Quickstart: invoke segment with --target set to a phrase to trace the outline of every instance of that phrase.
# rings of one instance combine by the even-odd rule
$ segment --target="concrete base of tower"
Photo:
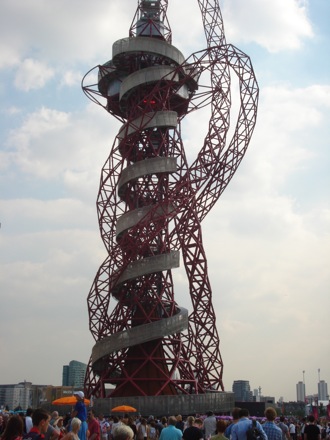
[[[216,414],[229,414],[235,405],[234,392],[211,392],[206,394],[190,395],[162,396],[143,396],[121,397],[96,399],[93,404],[96,414],[110,415],[112,408],[122,405],[128,405],[136,408],[139,414],[148,417],[151,415],[155,416],[167,416],[180,414],[185,416],[199,414],[204,414],[208,411],[212,411]]]

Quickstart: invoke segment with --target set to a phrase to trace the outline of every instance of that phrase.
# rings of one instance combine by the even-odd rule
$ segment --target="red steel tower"
[[[83,89],[89,98],[101,105],[122,124],[102,171],[97,204],[100,231],[108,256],[98,270],[88,297],[90,328],[95,341],[86,375],[85,390],[88,396],[106,397],[105,385],[110,384],[115,388],[109,396],[147,396],[204,393],[211,390],[223,390],[222,374],[223,368],[206,258],[202,241],[201,222],[224,191],[245,154],[256,122],[258,88],[249,57],[234,46],[226,44],[218,0],[198,0],[206,36],[207,48],[186,58],[171,42],[171,32],[166,15],[168,0],[138,0],[138,6],[128,36],[113,43],[111,60],[97,67],[98,78],[95,84],[88,85],[89,71],[83,80]],[[180,127],[185,116],[208,105],[211,111],[207,134],[197,158],[189,165],[184,149]],[[187,275],[192,309],[190,313],[175,301],[172,273],[179,265],[181,259]],[[237,76],[240,93],[240,107],[233,136],[227,140],[231,105],[230,72]]]

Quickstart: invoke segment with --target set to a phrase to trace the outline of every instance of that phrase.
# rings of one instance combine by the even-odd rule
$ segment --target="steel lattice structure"
[[[110,396],[137,396],[205,393],[210,390],[223,390],[222,374],[223,368],[206,258],[202,241],[201,223],[227,186],[245,154],[256,122],[258,87],[249,57],[234,46],[226,44],[218,0],[198,0],[208,47],[186,58],[171,43],[171,30],[166,17],[168,0],[140,0],[128,37],[114,42],[111,61],[92,69],[83,79],[83,90],[90,99],[101,105],[122,124],[102,170],[97,206],[101,236],[107,251],[107,257],[97,272],[88,297],[90,329],[95,341],[86,375],[85,390],[88,396],[106,397],[105,384],[116,386]],[[195,161],[188,164],[182,140],[181,123],[185,116],[206,106],[210,107],[211,115],[204,143]],[[190,314],[175,302],[172,271],[179,266],[180,256],[185,267],[193,310]],[[239,78],[240,106],[233,136],[227,141],[231,103],[231,72]],[[95,68],[98,74],[97,83],[88,85],[88,76]],[[202,74],[209,79],[202,85]]]

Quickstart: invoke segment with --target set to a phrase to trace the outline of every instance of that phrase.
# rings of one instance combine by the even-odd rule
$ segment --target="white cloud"
[[[41,59],[49,65],[59,66],[64,62],[69,65],[82,60],[86,62],[103,57],[105,63],[111,56],[111,47],[113,40],[113,35],[117,34],[119,39],[127,35],[136,6],[135,0],[131,0],[124,3],[119,0],[110,1],[102,0],[96,0],[92,3],[82,3],[77,0],[68,1],[62,0],[54,2],[41,2],[37,0],[32,0],[27,3],[19,0],[3,0],[2,5],[2,13],[0,19],[0,41],[6,41],[11,48],[11,57],[16,61],[23,58],[24,54],[31,52],[34,58]],[[111,20],[116,15],[116,21]]]
[[[39,89],[44,87],[47,82],[54,76],[54,71],[45,64],[39,61],[28,58],[18,65],[17,71],[16,73],[14,82],[17,89],[27,92],[34,89]]]
[[[7,142],[10,149],[8,153],[13,163],[20,167],[26,173],[48,180],[58,178],[64,174],[67,180],[69,175],[84,173],[88,170],[89,174],[94,172],[98,177],[101,168],[119,127],[113,130],[113,139],[109,139],[110,127],[116,127],[116,121],[109,121],[109,117],[105,111],[95,106],[88,105],[87,112],[74,114],[43,107],[27,116],[20,127],[11,132]],[[98,125],[94,124],[97,118]]]
[[[9,115],[16,115],[22,112],[22,109],[21,109],[16,106],[11,106],[6,108],[1,112]]]
[[[62,79],[60,83],[60,87],[67,86],[71,87],[74,86],[80,85],[83,75],[81,72],[77,71],[70,71],[72,70],[64,72]]]
[[[13,47],[8,44],[3,40],[0,43],[0,69],[9,68],[18,65],[20,60],[19,50],[17,48]]]
[[[253,41],[262,46],[271,52],[276,52],[284,50],[296,50],[302,47],[304,39],[313,37],[313,33],[312,26],[308,17],[308,11],[306,6],[306,2],[298,0],[279,0],[275,1],[255,0],[247,0],[243,2],[239,0],[225,0],[223,14],[225,18],[225,26],[228,42],[249,42]]]

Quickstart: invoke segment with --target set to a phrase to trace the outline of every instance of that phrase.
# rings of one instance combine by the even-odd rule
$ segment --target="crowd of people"
[[[263,419],[257,420],[250,417],[247,408],[234,408],[229,421],[214,415],[212,411],[203,416],[198,417],[190,416],[184,418],[180,415],[159,418],[138,416],[132,417],[126,414],[121,417],[114,416],[106,417],[102,414],[96,414],[92,408],[87,409],[84,403],[84,395],[81,391],[76,393],[77,402],[71,413],[61,417],[56,410],[50,414],[44,409],[40,408],[34,410],[28,409],[24,417],[20,415],[0,415],[0,440],[318,440],[325,439],[330,440],[330,423],[325,420],[321,422],[315,420],[312,415],[300,420],[282,417],[277,417],[276,410],[272,407],[267,408]]]

